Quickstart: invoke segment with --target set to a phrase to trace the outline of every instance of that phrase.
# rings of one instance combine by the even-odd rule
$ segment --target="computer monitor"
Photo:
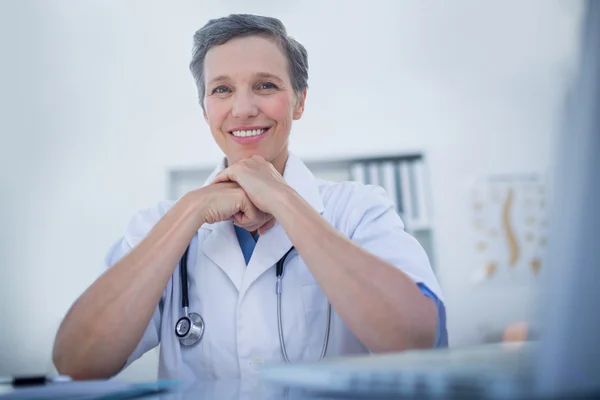
[[[539,393],[547,395],[565,394],[576,392],[600,392],[600,244],[600,27],[600,2],[591,0],[585,4],[585,10],[579,68],[567,100],[565,113],[557,148],[555,184],[553,190],[556,203],[553,205],[547,256],[546,284],[541,291],[538,305],[541,312],[539,321],[542,332],[540,351],[537,357],[535,376]]]

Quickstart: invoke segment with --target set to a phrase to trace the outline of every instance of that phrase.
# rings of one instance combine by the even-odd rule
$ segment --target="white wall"
[[[221,157],[202,118],[188,66],[192,34],[210,18],[236,12],[267,14],[281,18],[290,32],[308,48],[310,68],[309,93],[305,117],[294,127],[292,150],[306,159],[425,150],[432,180],[436,257],[439,278],[446,294],[451,340],[454,345],[476,342],[483,325],[503,323],[526,316],[531,288],[517,288],[508,296],[495,289],[468,286],[474,262],[468,224],[467,183],[473,178],[492,173],[545,172],[551,163],[556,123],[573,62],[580,8],[579,3],[559,1],[505,1],[501,2],[343,1],[284,2],[271,0],[214,2],[206,1],[37,1],[1,2],[3,50],[2,141],[0,256],[0,374],[48,371],[53,334],[71,302],[101,273],[103,256],[111,243],[119,236],[131,213],[167,196],[167,168],[214,163]],[[135,377],[147,377],[147,365]]]

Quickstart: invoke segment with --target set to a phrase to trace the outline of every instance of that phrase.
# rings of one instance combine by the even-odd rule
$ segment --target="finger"
[[[232,215],[230,219],[236,223],[237,221],[237,223],[241,222],[244,215],[242,212],[237,212],[236,214]]]
[[[262,227],[268,225],[270,221],[274,219],[271,215],[266,214],[262,214],[256,219],[244,219],[244,221],[239,221],[240,225],[239,226],[251,232],[256,231],[260,234],[265,230],[261,230]]]
[[[258,213],[251,215],[243,214],[239,216],[234,219],[234,224],[243,228],[250,231],[255,231],[273,219],[273,217],[267,214],[265,214],[259,211]]]
[[[239,225],[237,226],[247,225],[250,218],[243,212],[239,211],[230,218],[233,220],[234,224]]]
[[[265,232],[272,228],[276,223],[276,219],[275,218],[271,218],[268,222],[259,228],[258,229],[258,234],[261,235]]]
[[[219,172],[215,177],[212,182],[213,184],[215,183],[233,181],[231,182],[236,182],[235,175],[231,167],[229,167]]]
[[[247,227],[248,227],[252,224],[256,224],[256,221],[255,221],[250,217],[244,213],[239,213],[232,217],[232,218],[235,225],[246,228]]]
[[[248,227],[252,225],[257,228],[266,222],[267,220],[264,213],[254,206],[254,205],[247,197],[244,192],[241,200],[241,204],[239,206],[239,211],[234,215],[234,219],[239,226]]]
[[[249,232],[253,232],[258,231],[259,228],[263,225],[265,225],[261,222],[257,222],[255,221],[247,220],[242,223],[238,222],[234,222],[234,226],[235,225]]]
[[[243,228],[249,231],[255,231],[275,218],[272,215],[264,213],[259,210],[250,208],[247,213],[239,212],[232,217],[235,225]]]

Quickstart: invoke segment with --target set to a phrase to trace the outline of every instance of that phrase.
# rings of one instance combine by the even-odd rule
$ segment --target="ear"
[[[307,93],[307,89],[305,88],[302,92],[300,96],[297,96],[297,99],[293,114],[293,119],[296,120],[300,119],[304,111],[304,107]]]
[[[204,108],[204,104],[202,107],[203,111],[203,115],[204,119],[206,122],[207,124],[208,122],[208,118],[205,107]]]

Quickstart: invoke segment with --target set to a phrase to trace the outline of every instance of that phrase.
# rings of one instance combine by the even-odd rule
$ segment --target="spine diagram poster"
[[[477,182],[472,188],[469,205],[472,217],[473,247],[477,262],[473,277],[474,283],[490,282],[515,285],[534,283],[543,266],[543,257],[547,241],[547,205],[546,188],[540,176],[535,175],[519,176],[490,177]]]

